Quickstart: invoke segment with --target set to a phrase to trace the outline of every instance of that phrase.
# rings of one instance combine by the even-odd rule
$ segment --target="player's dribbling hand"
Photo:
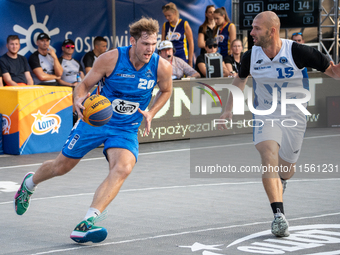
[[[147,136],[149,135],[151,127],[152,116],[151,115],[148,111],[142,111],[139,107],[138,112],[140,113],[144,116],[145,120],[145,127],[144,132],[142,136],[142,137]]]
[[[220,117],[220,119],[231,120],[232,118],[232,112],[230,111],[224,111]],[[227,129],[226,123],[222,123],[224,124],[219,124],[217,125],[218,129],[218,130],[222,130]]]
[[[89,93],[84,97],[79,97],[74,99],[74,106],[79,118],[82,118],[80,119],[84,120],[83,117],[84,117],[82,113],[83,110],[85,110],[85,106],[84,108],[83,103],[87,97],[88,98],[90,95],[90,93]]]

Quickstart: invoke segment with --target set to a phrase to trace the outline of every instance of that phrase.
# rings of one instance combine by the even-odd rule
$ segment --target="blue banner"
[[[99,36],[104,36],[111,43],[112,27],[111,19],[112,15],[112,1],[108,0],[95,1],[87,0],[43,0],[28,0],[7,0],[5,1],[0,1],[0,14],[1,20],[0,53],[2,55],[7,52],[6,43],[7,36],[15,34],[19,36],[21,45],[20,54],[29,57],[37,48],[35,41],[39,33],[44,32],[50,35],[51,41],[51,45],[56,51],[58,58],[61,54],[61,46],[63,41],[68,38],[74,40],[76,44],[74,57],[79,60],[85,53],[93,49],[92,44],[94,37]]]
[[[74,58],[78,60],[87,52],[93,49],[92,42],[96,36],[102,36],[107,39],[109,49],[113,47],[129,45],[129,25],[143,16],[150,17],[158,20],[161,27],[166,20],[162,12],[162,6],[170,1],[158,0],[115,0],[116,37],[115,44],[113,46],[112,27],[112,0],[106,0],[4,0],[0,2],[1,32],[0,39],[0,56],[7,52],[6,43],[6,39],[8,35],[16,34],[19,36],[21,45],[20,54],[28,57],[36,50],[35,39],[39,33],[44,32],[48,34],[51,38],[51,46],[56,50],[57,56],[61,56],[61,45],[64,40],[68,38],[75,41],[75,49]],[[231,19],[231,12],[232,2],[223,0],[195,0],[181,1],[177,0],[173,1],[177,6],[180,13],[180,17],[188,21],[192,29],[194,38],[196,55],[200,54],[197,44],[198,29],[205,19],[205,9],[207,5],[214,4],[217,8],[223,6],[226,8],[229,16]],[[161,31],[160,29],[159,39],[161,36]]]

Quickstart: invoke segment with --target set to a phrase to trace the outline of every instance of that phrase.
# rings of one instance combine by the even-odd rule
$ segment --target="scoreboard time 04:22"
[[[255,16],[259,13],[265,11],[272,11],[276,13],[280,19],[281,23],[281,28],[314,27],[318,26],[319,20],[319,0],[240,0],[240,7],[239,24],[241,30],[248,30],[252,29],[252,22]]]

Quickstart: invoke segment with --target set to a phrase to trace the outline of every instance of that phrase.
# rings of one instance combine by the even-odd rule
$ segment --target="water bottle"
[[[82,80],[80,74],[81,73],[77,73],[77,82],[81,82]]]

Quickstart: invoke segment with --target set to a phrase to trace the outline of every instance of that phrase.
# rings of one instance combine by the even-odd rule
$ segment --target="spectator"
[[[33,72],[33,76],[34,84],[41,85],[58,85],[56,79],[60,79],[63,72],[63,70],[59,62],[55,52],[50,46],[50,37],[45,33],[39,33],[36,43],[39,49],[31,55],[28,60],[30,66]]]
[[[65,39],[62,45],[62,56],[58,59],[63,69],[63,73],[61,77],[61,79],[58,79],[58,83],[62,85],[70,86],[75,87],[78,83],[77,78],[78,73],[83,80],[84,76],[83,70],[79,62],[80,61],[75,60],[72,56],[74,52],[74,46],[75,48],[74,42],[70,39]]]
[[[298,33],[293,33],[291,39],[292,40],[300,44],[304,44],[305,42],[303,36],[304,35],[300,32],[296,32]]]
[[[174,52],[175,50],[171,41],[165,40],[160,42],[157,48],[158,50],[159,55],[168,61],[172,66],[172,78],[175,79],[180,79],[185,76],[189,78],[191,77],[198,78],[200,77],[200,74],[195,70],[187,63],[182,59],[174,56]]]
[[[206,70],[205,57],[205,53],[203,53],[197,57],[195,70],[199,73],[202,78],[206,77]],[[205,52],[207,53],[216,53],[218,47],[216,38],[208,38],[205,43]],[[222,63],[224,71],[225,67],[224,63]]]
[[[187,62],[192,68],[193,64],[194,44],[192,31],[190,26],[188,22],[179,18],[179,11],[174,3],[170,2],[162,7],[163,14],[168,21],[163,24],[162,31],[162,41],[167,40],[171,41],[174,46],[176,54],[175,56],[180,58]]]
[[[85,54],[81,60],[81,64],[86,75],[90,70],[91,70],[94,62],[97,58],[107,50],[107,42],[105,38],[100,36],[97,36],[94,40],[93,44],[94,46],[93,50]]]
[[[223,59],[226,67],[226,72],[224,75],[225,77],[230,76],[231,76],[235,77],[238,72],[239,72],[241,64],[241,59],[243,55],[242,51],[243,51],[242,41],[239,39],[235,39],[231,44],[231,49],[232,53]]]
[[[198,38],[197,40],[198,46],[201,50],[200,54],[204,54],[205,53],[206,41],[209,38],[213,38],[213,33],[215,25],[214,16],[215,6],[213,5],[209,5],[206,7],[205,14],[205,20],[203,24],[199,27]],[[197,67],[197,63],[196,61],[196,65]]]
[[[229,18],[225,8],[223,7],[216,9],[214,12],[214,19],[217,26],[216,26],[214,31],[215,37],[217,37],[219,49],[219,53],[224,57],[228,56],[226,55],[231,54],[230,43],[231,42],[236,39],[236,29],[235,25],[231,22]]]
[[[6,46],[8,50],[0,59],[0,67],[1,67],[4,84],[9,86],[28,85],[33,85],[33,80],[30,73],[30,69],[27,60],[24,56],[17,54],[20,49],[20,41],[18,35],[9,35],[7,38],[7,42]]]

